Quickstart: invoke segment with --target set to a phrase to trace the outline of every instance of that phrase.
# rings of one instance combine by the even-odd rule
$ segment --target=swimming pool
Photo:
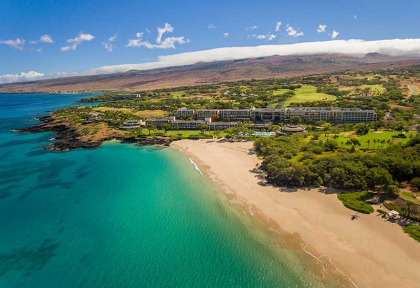
[[[244,133],[244,135],[249,136],[271,136],[273,135],[272,132],[254,132],[252,133]]]

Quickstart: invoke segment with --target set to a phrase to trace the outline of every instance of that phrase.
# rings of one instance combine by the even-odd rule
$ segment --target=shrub
[[[344,206],[348,208],[365,214],[369,214],[373,212],[374,212],[374,210],[372,206],[364,202],[363,202],[371,197],[371,193],[365,192],[350,192],[346,193],[341,193],[337,195],[338,199],[342,202]]]
[[[377,209],[376,211],[380,214],[384,216],[387,215],[387,212],[381,209]]]

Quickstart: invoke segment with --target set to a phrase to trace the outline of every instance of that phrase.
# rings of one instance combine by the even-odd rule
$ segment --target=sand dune
[[[420,279],[420,244],[406,235],[398,225],[386,221],[374,213],[370,215],[362,215],[356,220],[350,220],[354,212],[344,207],[339,201],[334,193],[323,193],[316,189],[310,190],[294,190],[286,191],[270,186],[261,186],[259,175],[251,172],[261,160],[248,152],[252,147],[252,142],[222,143],[212,140],[183,140],[172,143],[172,147],[182,151],[194,160],[203,172],[214,177],[226,190],[247,201],[249,205],[254,205],[261,213],[278,224],[281,230],[290,233],[297,233],[305,244],[305,248],[319,258],[330,262],[352,280],[359,287],[419,287]]]

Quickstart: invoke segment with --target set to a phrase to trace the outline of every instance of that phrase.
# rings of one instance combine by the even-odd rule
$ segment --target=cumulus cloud
[[[114,42],[115,42],[117,38],[117,34],[115,34],[107,39],[109,40],[101,43],[104,47],[104,48],[110,52],[112,52],[115,47],[113,43]]]
[[[23,39],[17,38],[14,40],[5,40],[1,41],[0,39],[0,44],[4,44],[12,48],[19,50],[23,50],[24,44],[25,44],[25,40]]]
[[[19,74],[10,74],[0,75],[0,83],[4,83],[19,82],[24,81],[35,80],[45,76],[44,74],[34,71],[30,71],[28,72],[22,72]]]
[[[317,29],[318,34],[319,33],[323,33],[327,31],[326,30],[327,25],[321,24],[320,23]]]
[[[304,33],[300,31],[299,33],[297,30],[296,30],[291,26],[287,26],[286,31],[287,32],[289,36],[298,37],[303,36],[304,34]]]
[[[168,32],[172,32],[174,28],[168,23],[165,23],[165,27],[161,28],[162,27],[157,27],[158,35],[156,40],[156,44],[151,43],[148,41],[143,40],[144,33],[138,31],[136,34],[137,39],[130,39],[126,46],[129,47],[145,47],[151,49],[174,49],[176,48],[175,44],[181,44],[190,43],[190,40],[182,36],[180,37],[166,37],[163,41],[162,38],[163,34]]]
[[[68,51],[70,50],[75,51],[79,45],[81,45],[82,42],[89,41],[93,40],[95,38],[93,35],[80,32],[78,36],[74,38],[66,40],[68,41],[65,41],[71,45],[61,47],[61,51]]]
[[[340,33],[335,30],[334,29],[331,35],[331,38],[333,39],[337,39],[336,38]]]
[[[49,44],[54,43],[54,42],[51,36],[47,34],[43,35],[39,38],[39,40],[28,41],[32,44],[44,43],[48,43]]]
[[[158,32],[158,34],[156,40],[156,41],[158,44],[161,43],[162,38],[163,34],[169,32],[173,32],[174,28],[169,23],[165,23],[164,27],[163,28],[159,27],[157,28]]]
[[[226,32],[222,35],[225,37],[228,37],[229,35],[230,34]]]
[[[282,22],[277,22],[275,27],[275,31],[278,32],[281,26]]]
[[[252,37],[260,40],[266,40],[270,41],[276,38],[276,35],[271,33],[265,33],[267,34],[252,35]]]
[[[217,29],[217,27],[213,24],[209,24],[207,27],[207,29],[211,30],[212,29]]]
[[[200,62],[205,62],[229,60],[253,58],[264,57],[276,55],[282,56],[299,55],[334,54],[361,56],[370,53],[378,53],[391,56],[415,56],[420,57],[420,39],[396,39],[372,41],[367,41],[356,39],[351,40],[337,40],[313,42],[306,42],[294,44],[270,45],[266,45],[242,47],[227,47],[191,52],[181,53],[163,56],[159,56],[157,61],[137,64],[128,64],[98,67],[90,69],[81,73],[60,73],[43,77],[44,78],[54,78],[67,76],[105,74],[120,72],[125,72],[131,70],[143,70],[193,64]]]
[[[353,18],[356,19],[357,19],[357,15],[354,15]]]
[[[253,26],[249,26],[244,29],[248,31],[249,30],[253,30],[258,29],[258,26],[256,25],[251,25]]]

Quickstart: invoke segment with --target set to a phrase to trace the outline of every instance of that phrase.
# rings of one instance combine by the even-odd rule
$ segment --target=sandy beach
[[[260,184],[261,180],[258,174],[251,171],[261,162],[256,156],[250,153],[252,142],[222,142],[215,140],[184,140],[171,143],[171,147],[187,154],[207,176],[211,178],[227,192],[232,193],[237,197],[244,200],[260,214],[277,224],[280,230],[298,236],[302,241],[301,247],[311,254],[323,265],[328,263],[351,279],[351,283],[358,287],[420,287],[420,244],[405,234],[399,226],[386,221],[375,213],[368,215],[360,214],[356,220],[350,219],[355,212],[344,207],[334,193],[326,193],[319,189],[305,190],[286,190],[270,186],[264,186]]]

